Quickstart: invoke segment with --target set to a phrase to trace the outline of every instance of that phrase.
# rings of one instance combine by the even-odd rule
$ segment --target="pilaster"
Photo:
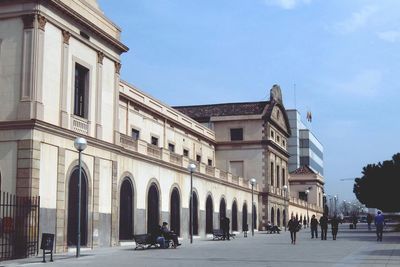
[[[62,46],[61,71],[61,83],[60,98],[61,96],[60,103],[60,126],[64,128],[68,128],[69,118],[67,108],[67,94],[68,90],[67,88],[68,80],[67,82],[68,76],[68,69],[69,47],[69,42],[71,35],[71,33],[65,30],[62,30],[63,40]]]
[[[65,154],[65,148],[58,148],[58,155],[57,178],[57,193],[56,200],[57,198],[56,208],[57,212],[56,217],[57,217],[56,224],[56,243],[55,247],[57,253],[64,252],[67,246],[66,241],[65,235],[66,231],[65,230],[66,226],[65,209]]]
[[[111,246],[114,246],[118,244],[119,239],[119,235],[118,214],[119,214],[118,203],[117,185],[118,181],[117,174],[118,176],[118,162],[113,160],[112,165],[112,196],[111,223]]]
[[[99,245],[99,191],[100,171],[100,158],[96,157],[95,156],[94,164],[93,185],[93,247],[95,247]]]
[[[17,166],[17,171],[16,190],[17,196],[39,196],[40,160],[40,142],[29,139],[24,140],[18,140]]]
[[[120,142],[119,123],[119,93],[120,73],[121,65],[119,62],[115,62],[115,74],[114,79],[115,83],[114,88],[114,124],[113,128],[114,130],[114,143],[119,146]]]
[[[101,139],[102,139],[102,87],[102,81],[103,67],[104,53],[100,51],[97,52],[98,58],[96,68],[97,73],[96,78],[97,76],[96,87],[96,97],[97,95],[96,104],[96,113],[95,122],[96,128],[95,135],[96,133],[96,138]],[[119,95],[118,92],[117,95]]]

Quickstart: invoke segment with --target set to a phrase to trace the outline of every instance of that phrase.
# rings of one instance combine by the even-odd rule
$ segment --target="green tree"
[[[398,153],[393,156],[391,160],[384,161],[377,164],[369,164],[363,168],[362,172],[363,176],[360,178],[356,178],[353,190],[358,200],[370,208],[377,208],[384,211],[391,212],[400,211],[400,153]]]

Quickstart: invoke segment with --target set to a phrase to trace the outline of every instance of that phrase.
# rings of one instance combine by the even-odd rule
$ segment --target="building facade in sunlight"
[[[244,225],[251,225],[253,209],[256,228],[262,230],[268,220],[280,225],[285,223],[285,210],[296,207],[296,212],[305,214],[306,205],[291,198],[290,193],[283,190],[283,185],[289,185],[288,157],[287,146],[291,131],[279,86],[272,87],[270,101],[245,104],[232,104],[204,113],[209,120],[200,120],[181,108],[175,109],[144,93],[120,78],[121,54],[129,50],[120,40],[121,30],[103,14],[95,0],[74,0],[22,1],[2,0],[0,4],[0,179],[1,190],[21,196],[41,196],[40,232],[54,233],[57,252],[77,245],[78,153],[74,147],[75,137],[86,137],[89,146],[83,151],[82,162],[83,170],[81,204],[81,244],[86,247],[113,246],[124,240],[131,240],[133,235],[145,233],[165,220],[183,238],[189,237],[190,174],[187,167],[191,162],[197,166],[193,176],[193,235],[204,236],[219,226],[220,217],[230,217],[232,231],[241,231]],[[258,179],[254,191],[256,200],[252,205],[252,193],[249,178]],[[308,208],[320,213],[320,208],[309,202]]]

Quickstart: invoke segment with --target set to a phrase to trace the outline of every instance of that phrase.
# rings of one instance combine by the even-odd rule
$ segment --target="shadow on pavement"
[[[360,254],[366,255],[381,256],[400,256],[400,249],[388,249],[386,250],[378,250],[368,251],[364,251]]]

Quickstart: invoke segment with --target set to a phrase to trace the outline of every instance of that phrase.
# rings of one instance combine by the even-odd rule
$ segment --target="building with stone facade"
[[[0,7],[0,189],[21,196],[40,196],[40,232],[54,233],[56,250],[60,252],[76,245],[77,217],[78,152],[74,149],[74,139],[79,136],[86,138],[89,144],[82,157],[83,173],[81,203],[81,245],[89,248],[118,245],[120,241],[131,239],[133,234],[145,233],[164,220],[183,238],[188,238],[189,232],[190,174],[186,166],[194,162],[197,167],[193,177],[193,191],[194,235],[204,236],[219,226],[219,218],[225,216],[231,218],[231,231],[241,231],[245,224],[251,225],[251,214],[254,209],[257,228],[262,230],[266,220],[276,216],[278,224],[283,222],[283,210],[290,205],[289,192],[285,195],[281,187],[289,182],[287,140],[290,130],[279,87],[272,88],[270,102],[251,105],[250,114],[244,115],[234,112],[214,125],[213,129],[175,109],[149,96],[120,78],[120,55],[129,50],[120,40],[120,29],[103,14],[95,0],[1,0]],[[236,123],[238,118],[251,118],[241,134],[248,140],[231,140],[231,127],[225,124]],[[255,176],[258,182],[254,189],[258,200],[253,203],[249,180]],[[304,210],[306,205],[299,203],[296,207]],[[240,136],[240,131],[233,131],[233,135]],[[241,105],[239,110],[247,110]]]

